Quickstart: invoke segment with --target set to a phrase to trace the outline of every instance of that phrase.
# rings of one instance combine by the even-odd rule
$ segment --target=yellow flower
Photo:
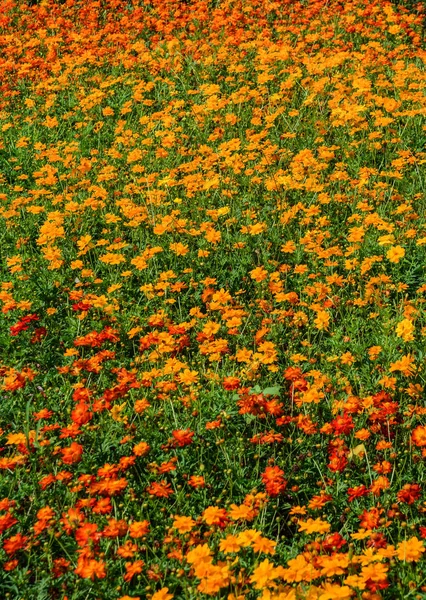
[[[367,565],[363,567],[361,571],[361,575],[365,581],[371,580],[374,582],[381,582],[386,580],[387,576],[386,574],[388,570],[388,566],[384,564],[377,562],[379,563],[372,563]]]
[[[403,247],[399,246],[393,246],[387,251],[386,255],[390,262],[394,263],[398,263],[405,255],[405,250]]]
[[[315,519],[309,518],[306,522],[300,521],[298,522],[300,532],[306,532],[307,534],[316,533],[325,533],[329,531],[331,527],[329,523],[320,519],[320,518]]]
[[[229,534],[226,538],[221,540],[219,546],[220,550],[225,553],[235,553],[239,551],[241,547],[237,537],[231,534]]]
[[[186,255],[189,251],[189,247],[179,242],[178,243],[174,243],[170,244],[169,248],[178,256],[182,256]]]
[[[316,319],[314,321],[316,328],[320,330],[327,329],[329,324],[330,319],[330,315],[325,311],[318,311]]]
[[[390,364],[390,372],[400,371],[406,376],[410,376],[415,373],[414,356],[410,355],[405,355],[395,362]]]
[[[125,262],[125,258],[122,254],[108,253],[99,257],[100,261],[106,263],[104,264],[116,265]]]
[[[402,542],[398,545],[397,550],[397,556],[399,560],[409,562],[417,562],[421,558],[421,554],[425,552],[425,548],[423,542],[416,537],[413,537],[408,540]]]
[[[255,568],[253,573],[250,578],[250,582],[255,584],[254,587],[256,589],[262,589],[267,586],[277,577],[277,573],[274,564],[267,559],[265,559]]]
[[[414,340],[413,332],[415,328],[413,322],[409,319],[405,318],[397,325],[396,329],[396,333],[398,337],[402,338],[405,342]]]
[[[178,375],[178,378],[179,382],[185,385],[191,385],[192,383],[196,383],[198,380],[198,372],[195,370],[185,369],[183,372]]]

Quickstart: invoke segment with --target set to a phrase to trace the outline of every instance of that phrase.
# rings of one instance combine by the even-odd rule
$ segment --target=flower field
[[[383,0],[110,0],[0,1],[0,600],[243,600],[426,599],[426,51],[423,4],[408,9]]]

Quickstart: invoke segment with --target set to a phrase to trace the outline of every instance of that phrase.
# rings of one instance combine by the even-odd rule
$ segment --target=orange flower
[[[142,569],[144,565],[144,563],[142,560],[138,560],[133,562],[127,562],[125,563],[126,573],[124,576],[124,581],[129,582],[136,575],[142,572]]]
[[[419,425],[412,431],[411,438],[413,442],[416,446],[421,447],[426,446],[426,426]]]
[[[399,560],[409,562],[415,562],[419,561],[425,551],[424,543],[416,537],[413,537],[409,539],[402,541],[397,547],[397,556]]]
[[[159,590],[152,595],[151,600],[172,600],[173,596],[174,595],[169,593],[169,589],[168,587],[164,587]]]
[[[176,446],[180,447],[184,447],[191,444],[192,443],[192,439],[195,433],[188,429],[184,429],[186,430],[176,430],[172,432],[172,435],[174,439],[175,443]]]
[[[83,451],[83,446],[73,441],[70,446],[66,448],[61,449],[62,459],[63,463],[69,465],[74,464],[80,461]]]
[[[187,553],[186,559],[188,563],[197,565],[202,564],[207,564],[211,562],[211,551],[207,544],[206,544],[196,546],[196,547]]]
[[[279,573],[275,567],[276,566],[267,559],[265,559],[254,569],[253,573],[250,578],[250,582],[254,584],[254,588],[260,590],[268,587],[272,583]]]
[[[370,530],[379,527],[380,517],[382,510],[377,508],[371,508],[369,511],[365,510],[363,512],[360,516],[360,524],[361,528]]]
[[[174,243],[170,244],[170,250],[171,250],[178,256],[185,256],[189,251],[189,247],[179,242],[178,243]]]
[[[270,496],[277,496],[286,490],[287,482],[284,478],[284,471],[277,466],[267,467],[266,468],[261,477],[266,489],[267,494]]]
[[[98,561],[94,559],[87,559],[80,557],[77,562],[77,568],[73,571],[82,578],[88,578],[92,580],[92,581],[97,578],[101,579],[106,577],[105,563],[102,561]]]
[[[196,370],[184,369],[178,376],[177,378],[179,382],[185,385],[190,385],[197,382],[198,380],[198,373]]]
[[[204,522],[209,525],[217,525],[220,527],[225,527],[229,519],[226,510],[222,508],[216,507],[209,507],[203,511],[202,517]]]
[[[20,533],[4,540],[3,545],[5,552],[9,555],[13,555],[19,550],[25,548],[28,538],[29,537],[24,536]]]
[[[173,526],[178,532],[182,534],[190,532],[194,527],[196,523],[191,517],[183,516],[176,516],[173,523]]]
[[[328,522],[324,521],[319,518],[315,519],[309,518],[306,522],[300,521],[298,523],[299,527],[299,531],[304,532],[308,534],[315,533],[325,533],[330,530],[331,526]]]
[[[205,480],[203,476],[194,476],[196,475],[189,477],[188,483],[191,487],[198,488],[204,488],[205,486]]]
[[[268,273],[264,267],[258,267],[249,272],[250,276],[253,280],[254,280],[259,283],[263,281],[268,278]]]
[[[398,360],[390,365],[390,372],[401,371],[406,377],[413,375],[415,371],[414,356],[410,354],[403,356]]]
[[[413,341],[415,339],[413,333],[415,329],[413,322],[409,319],[404,319],[396,326],[396,335],[402,338],[405,342],[409,341]]]
[[[149,452],[150,448],[149,444],[143,441],[141,441],[133,447],[133,453],[137,456],[144,456]]]
[[[327,329],[329,325],[330,319],[330,315],[325,311],[321,310],[317,312],[317,316],[314,320],[317,329],[322,330]]]
[[[231,504],[230,508],[228,510],[230,518],[235,521],[240,520],[251,521],[256,516],[256,512],[250,507],[243,504],[239,506],[235,504]]]
[[[241,545],[239,542],[237,537],[233,535],[229,534],[228,536],[220,541],[219,547],[222,552],[227,553],[235,553],[240,551]]]
[[[154,482],[147,488],[147,492],[151,495],[158,497],[162,497],[167,498],[174,493],[172,489],[170,484],[164,480],[159,482]]]
[[[139,538],[143,537],[148,533],[149,529],[149,522],[146,520],[142,521],[137,521],[132,523],[129,527],[129,533],[130,537],[135,538]]]
[[[122,263],[126,261],[124,255],[120,254],[111,253],[107,253],[107,254],[100,256],[99,259],[102,262],[106,264],[113,265],[117,265]]]

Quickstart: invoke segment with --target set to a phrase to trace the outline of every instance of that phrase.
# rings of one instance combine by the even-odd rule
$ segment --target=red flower
[[[39,317],[35,314],[31,314],[23,317],[18,321],[18,323],[10,327],[10,332],[11,336],[15,336],[17,335],[22,331],[28,330],[30,323],[34,321],[38,321]]]
[[[73,441],[70,446],[61,450],[62,458],[63,463],[71,465],[80,461],[81,460],[81,456],[83,452],[83,446]]]
[[[352,488],[348,488],[347,493],[349,497],[349,502],[353,501],[357,498],[362,497],[368,494],[369,492],[365,485],[360,485]]]
[[[397,494],[397,498],[399,502],[402,502],[410,505],[420,498],[421,494],[421,489],[420,485],[416,484],[406,484]]]
[[[74,409],[71,414],[71,418],[73,422],[80,426],[88,423],[92,419],[93,413],[90,411],[88,406],[81,401]]]
[[[323,550],[327,552],[335,552],[341,549],[348,542],[337,532],[327,536],[323,542],[322,545]]]
[[[71,563],[67,560],[63,558],[57,558],[59,559],[54,559],[53,564],[54,562],[52,571],[55,578],[57,578],[64,574],[68,569]]]
[[[19,550],[25,548],[28,537],[24,536],[20,533],[19,533],[5,540],[3,544],[3,548],[8,555],[13,555]]]
[[[376,508],[373,508],[368,511],[364,509],[363,513],[359,516],[360,522],[360,526],[365,529],[374,529],[379,527],[380,515],[382,511]]]
[[[350,433],[354,427],[354,425],[352,417],[346,414],[342,415],[344,416],[339,416],[334,419],[330,424],[333,430],[336,435],[342,435],[340,434],[346,435]]]
[[[196,488],[204,488],[205,486],[205,481],[204,477],[200,476],[196,476],[194,475],[189,478],[188,483],[191,487]]]
[[[105,564],[103,561],[99,561],[92,559],[88,559],[81,556],[78,560],[77,567],[74,572],[78,575],[83,578],[88,578],[92,580],[92,581],[96,578],[105,578],[106,574],[105,568]]]
[[[160,482],[154,482],[147,488],[147,492],[151,495],[158,497],[162,497],[166,498],[174,493],[171,488],[170,484],[164,480]]]
[[[223,388],[228,391],[230,391],[238,389],[241,380],[236,377],[228,376],[223,379]]]
[[[31,338],[31,343],[37,343],[41,341],[41,339],[47,335],[47,329],[44,327],[40,327],[35,329],[33,336]]]
[[[174,444],[180,447],[184,447],[191,444],[194,433],[190,429],[186,429],[184,430],[177,430],[173,431],[172,435],[174,439]]]
[[[283,478],[284,471],[277,466],[267,467],[261,477],[266,489],[266,492],[271,496],[277,496],[285,490],[287,485],[287,481]]]
[[[138,574],[142,572],[142,569],[144,565],[144,563],[142,560],[138,560],[134,562],[127,562],[125,563],[126,573],[124,576],[124,581],[128,582],[129,581],[133,578],[133,576]]]

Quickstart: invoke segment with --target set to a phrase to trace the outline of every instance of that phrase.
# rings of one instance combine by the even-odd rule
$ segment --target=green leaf
[[[274,386],[272,387],[268,387],[263,390],[263,395],[270,395],[268,396],[278,395],[280,392],[281,386]]]

